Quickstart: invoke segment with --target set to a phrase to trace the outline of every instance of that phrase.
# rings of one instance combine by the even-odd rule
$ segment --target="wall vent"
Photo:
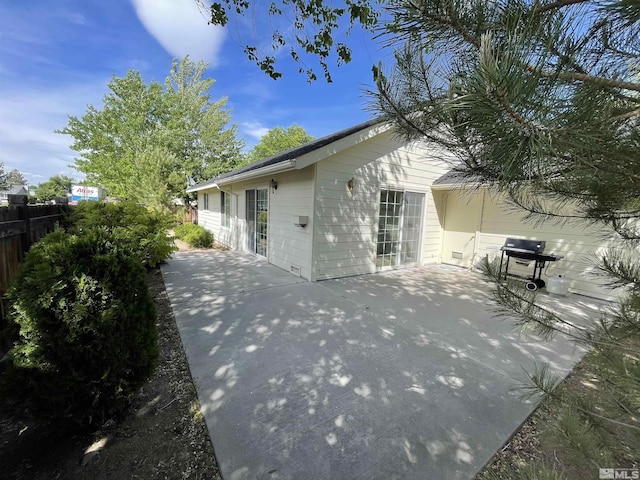
[[[462,252],[452,251],[451,253],[451,257],[452,259],[461,260],[463,259],[463,254]]]
[[[290,264],[290,271],[291,273],[300,277],[301,275],[301,268],[298,266],[292,264],[291,266]]]

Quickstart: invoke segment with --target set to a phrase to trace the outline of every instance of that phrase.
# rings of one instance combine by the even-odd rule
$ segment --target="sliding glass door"
[[[247,249],[251,252],[264,257],[267,257],[267,247],[268,241],[267,237],[268,225],[268,189],[253,189],[251,190],[246,190],[246,233]]]
[[[380,208],[378,232],[376,265],[378,269],[382,268],[415,263],[419,261],[424,199],[424,193],[409,192],[383,189],[380,195]]]

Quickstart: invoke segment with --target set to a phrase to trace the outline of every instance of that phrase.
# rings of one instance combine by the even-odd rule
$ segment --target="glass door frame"
[[[269,201],[268,188],[263,188],[246,189],[245,193],[246,247],[248,251],[257,256],[267,258],[268,252],[268,221]]]
[[[380,188],[378,198],[378,226],[376,240],[376,270],[378,271],[419,264],[421,263],[423,229],[424,229],[426,205],[426,192],[386,186]],[[414,250],[415,254],[415,260],[407,261],[404,236],[409,233],[409,227],[413,234],[417,234],[417,246]],[[410,195],[419,198],[421,202],[409,205],[407,200]],[[419,228],[411,227],[407,222],[416,219],[420,222]],[[411,209],[419,206],[419,216]],[[386,193],[385,202],[382,198],[383,193]],[[393,222],[388,222],[388,219],[397,219]],[[391,207],[393,215],[388,215]],[[383,221],[385,228],[381,228]],[[392,224],[392,228],[387,227]],[[401,199],[396,198],[400,195]],[[415,243],[415,239],[411,240]]]

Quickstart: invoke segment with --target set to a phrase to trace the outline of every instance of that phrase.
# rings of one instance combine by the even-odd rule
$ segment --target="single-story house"
[[[26,186],[22,185],[11,185],[9,189],[0,191],[0,204],[4,204],[4,205],[8,204],[8,195],[28,195],[28,191]]]
[[[481,188],[466,189],[449,174],[450,168],[446,153],[417,142],[406,142],[387,124],[372,120],[313,141],[188,188],[187,192],[198,192],[198,223],[213,232],[217,241],[231,248],[262,257],[267,261],[311,281],[363,274],[410,265],[440,263],[471,267],[480,258],[498,256],[507,236],[547,241],[546,251],[565,256],[561,261],[550,263],[545,275],[565,274],[574,292],[606,299],[612,298],[612,293],[588,273],[594,268],[589,262],[604,243],[600,232],[583,228],[554,225],[535,227],[522,221],[522,216],[505,208],[499,197]]]

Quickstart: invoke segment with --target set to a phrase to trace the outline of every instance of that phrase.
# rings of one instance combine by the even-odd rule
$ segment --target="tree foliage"
[[[194,63],[186,57],[179,61],[174,60],[171,71],[164,84],[153,81],[146,84],[138,71],[131,70],[123,77],[114,77],[108,84],[109,92],[104,96],[102,110],[90,105],[82,118],[70,116],[68,125],[59,132],[73,137],[72,149],[83,155],[75,161],[77,169],[87,175],[87,179],[106,188],[110,195],[123,199],[134,199],[145,205],[163,209],[169,206],[171,199],[185,197],[187,177],[200,181],[232,169],[238,162],[243,144],[236,136],[236,125],[228,125],[231,119],[230,111],[225,110],[226,97],[212,102],[209,92],[215,81],[202,78],[208,65],[202,62]]]
[[[309,81],[317,80],[316,70],[304,64],[302,57],[308,54],[316,57],[325,80],[331,82],[329,63],[330,59],[334,59],[338,65],[350,62],[352,57],[351,49],[346,42],[336,40],[340,34],[348,35],[355,24],[370,32],[377,24],[380,14],[378,6],[384,2],[380,0],[346,0],[337,6],[329,2],[302,0],[279,0],[271,2],[265,2],[262,6],[258,3],[245,0],[227,0],[213,2],[208,8],[202,0],[196,0],[197,4],[210,12],[210,24],[224,26],[235,16],[252,14],[256,17],[287,17],[286,25],[283,30],[274,29],[271,36],[271,45],[266,48],[249,44],[245,45],[244,51],[248,58],[273,79],[279,79],[283,74],[277,69],[277,57],[280,51],[287,50],[291,58],[298,64],[300,73],[306,74]],[[263,45],[263,39],[256,42]]]
[[[147,269],[156,268],[163,262],[169,258],[172,252],[176,250],[173,240],[167,234],[167,230],[171,227],[173,222],[169,216],[156,211],[152,211],[133,201],[124,201],[112,203],[95,202],[89,201],[80,203],[71,210],[71,214],[66,217],[64,224],[68,233],[79,234],[86,230],[99,226],[114,236],[121,248],[128,249],[132,255]]]
[[[74,183],[74,179],[63,175],[55,175],[45,182],[38,185],[35,190],[35,194],[38,199],[45,201],[50,200],[56,197],[66,197],[71,191],[72,184]]]
[[[7,185],[11,186],[14,185],[27,185],[27,180],[24,176],[22,172],[17,169],[12,169],[7,173],[6,180]]]
[[[0,190],[8,190],[11,186],[18,185],[26,185],[27,181],[23,174],[17,169],[13,169],[8,172],[5,172],[4,163],[0,162]]]
[[[304,128],[296,124],[293,124],[288,127],[277,126],[269,130],[251,150],[247,153],[247,162],[253,162],[272,156],[289,149],[297,147],[313,140],[315,137],[307,134]]]
[[[145,271],[140,262],[106,229],[94,226],[73,235],[57,230],[35,244],[28,253],[10,290],[11,316],[20,329],[20,337],[11,353],[13,391],[19,392],[20,406],[28,406],[31,414],[42,418],[76,422],[83,425],[100,426],[106,420],[124,411],[139,388],[154,371],[158,355],[155,307],[146,284]]]

